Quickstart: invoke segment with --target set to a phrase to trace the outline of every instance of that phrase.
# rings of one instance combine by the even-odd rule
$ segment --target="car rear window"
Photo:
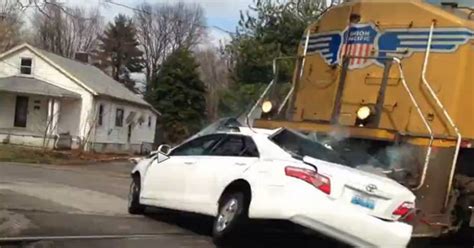
[[[294,156],[303,158],[301,157],[307,156],[326,161],[345,165],[349,165],[339,154],[338,152],[334,151],[330,148],[300,133],[295,132],[287,129],[283,129],[269,138],[279,146]]]

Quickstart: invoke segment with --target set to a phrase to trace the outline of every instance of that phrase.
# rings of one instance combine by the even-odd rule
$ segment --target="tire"
[[[133,176],[132,181],[130,185],[130,187],[128,199],[128,212],[133,215],[144,214],[145,209],[144,205],[140,204],[139,199],[140,191],[141,189],[140,176]]]
[[[240,232],[243,226],[247,223],[248,217],[248,205],[246,201],[243,193],[239,192],[231,193],[224,194],[219,202],[219,210],[217,215],[214,221],[213,228],[213,241],[217,246],[223,245],[234,239]]]

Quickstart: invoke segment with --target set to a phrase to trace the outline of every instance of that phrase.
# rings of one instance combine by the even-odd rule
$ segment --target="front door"
[[[171,156],[160,161],[158,159],[154,160],[148,169],[144,178],[141,196],[143,199],[151,205],[176,209],[179,209],[185,199],[185,194],[184,196],[186,179],[185,173],[183,173],[187,167],[197,162],[197,158],[194,156]]]
[[[190,172],[192,176],[192,180],[188,180],[186,189],[189,201],[194,207],[196,212],[207,214],[215,214],[216,209],[215,207],[222,192],[228,183],[242,175],[251,165],[257,162],[259,158],[259,154],[255,144],[251,137],[235,134],[230,135],[226,135],[206,156],[202,156],[197,165],[193,167]]]
[[[15,127],[26,127],[27,122],[28,106],[28,97],[22,96],[17,96],[16,101],[15,111],[14,124]]]
[[[194,180],[190,173],[198,162],[201,156],[213,146],[221,136],[209,135],[192,140],[172,150],[167,159],[160,161],[155,160],[147,171],[143,184],[143,188],[142,197],[157,203],[158,206],[184,210],[187,210],[182,208],[184,203],[188,202],[186,191],[186,187],[188,180]]]

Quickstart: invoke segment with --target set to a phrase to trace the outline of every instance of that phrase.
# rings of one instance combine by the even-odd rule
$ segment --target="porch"
[[[7,144],[12,144],[41,147],[57,148],[59,135],[68,133],[71,137],[79,137],[79,128],[81,105],[81,96],[75,93],[34,78],[18,77],[10,77],[8,78],[0,78],[0,142]]]

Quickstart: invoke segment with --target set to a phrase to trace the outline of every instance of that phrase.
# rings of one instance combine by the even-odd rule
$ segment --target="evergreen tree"
[[[143,61],[142,57],[143,53],[138,48],[138,44],[136,30],[131,19],[120,13],[115,19],[113,23],[109,23],[103,34],[99,39],[100,42],[98,51],[96,52],[97,66],[107,72],[116,80],[124,84],[130,89],[133,90],[135,83],[130,78],[130,72],[141,72],[143,68]]]
[[[189,50],[181,48],[172,53],[162,65],[156,77],[153,81],[154,90],[149,97],[154,106],[162,113],[160,124],[161,132],[164,132],[164,137],[167,142],[176,143],[196,132],[202,127],[207,116],[206,109],[206,98],[205,100],[206,88],[204,82],[201,81],[197,69],[199,66]]]
[[[327,8],[329,2],[334,4],[338,1],[320,0],[291,0],[285,1],[263,0],[254,0],[254,4],[250,6],[248,11],[242,13],[236,32],[226,50],[233,63],[232,74],[231,76],[235,84],[226,91],[222,92],[219,107],[219,114],[224,116],[241,114],[255,103],[264,88],[274,77],[272,69],[273,59],[282,56],[295,56],[300,42],[308,25],[316,21]],[[277,65],[278,73],[278,97],[280,98],[286,95],[296,64],[296,59],[290,60],[279,60]],[[245,94],[245,97],[234,97],[237,93]]]
[[[295,0],[283,1],[261,0],[254,0],[254,5],[250,6],[251,12],[241,13],[241,19],[239,22],[236,35],[232,37],[232,41],[228,48],[235,59],[234,78],[236,82],[245,84],[262,83],[268,84],[273,79],[272,70],[272,63],[274,58],[281,56],[295,56],[300,42],[305,30],[308,26],[319,18],[320,14],[326,10],[328,0]],[[281,64],[279,69],[281,78],[290,79],[293,72],[294,63],[287,61],[286,64]]]

